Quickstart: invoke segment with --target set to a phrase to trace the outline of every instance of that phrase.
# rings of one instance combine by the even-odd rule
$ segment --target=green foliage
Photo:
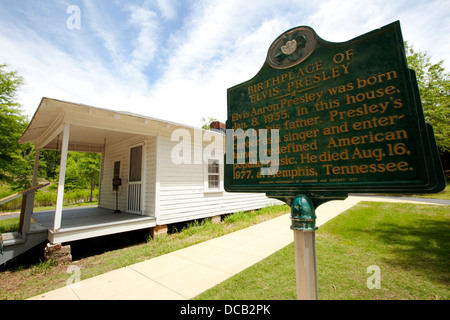
[[[201,126],[202,129],[208,130],[210,129],[210,125],[213,121],[217,121],[217,119],[213,117],[208,117],[207,119],[204,117],[202,117],[201,122],[202,125]]]
[[[70,152],[68,156],[66,173],[66,177],[65,188],[68,190],[73,190],[89,188],[93,191],[96,185],[98,185],[100,169],[100,154],[96,153],[92,153]]]
[[[74,204],[78,203],[91,202],[96,199],[98,198],[98,189],[97,189],[91,194],[91,190],[89,189],[76,189],[78,190],[74,190],[66,192],[65,191],[64,198],[64,203],[69,204]]]
[[[39,190],[35,195],[35,199],[34,206],[36,207],[40,207],[55,206],[56,204],[56,199],[57,195],[56,192],[54,192],[47,190]],[[64,200],[66,200],[66,197],[64,197]]]
[[[417,79],[426,122],[432,125],[435,133],[437,145],[441,151],[450,151],[450,73],[446,73],[442,61],[435,64],[431,63],[431,58],[425,53],[415,51],[412,46],[406,44],[406,53],[409,66],[411,69],[415,70]]]
[[[18,75],[17,72],[7,70],[7,65],[0,65],[0,182],[7,182],[13,191],[26,189],[30,187],[36,152],[33,145],[27,144],[20,145],[17,141],[26,129],[28,124],[28,120],[26,116],[22,114],[22,110],[20,104],[16,102],[16,95],[18,91],[23,83],[23,78]],[[66,175],[66,189],[70,191],[90,188],[90,197],[92,200],[94,189],[98,185],[100,165],[100,155],[96,153],[88,153],[70,152],[68,156],[68,161]],[[49,181],[56,181],[59,173],[60,155],[60,151],[41,150],[40,156],[38,177],[41,177]]]
[[[0,224],[0,236],[1,234],[2,233],[15,232],[18,230],[19,224],[19,219],[18,217],[16,218],[6,219],[1,221]]]
[[[23,173],[27,166],[27,162],[30,151],[30,145],[20,146],[17,141],[25,130],[27,125],[27,118],[22,113],[21,106],[15,100],[17,91],[23,83],[23,79],[14,71],[8,71],[7,66],[2,64],[0,67],[0,180],[11,182],[18,181],[13,177],[18,176],[23,179]]]
[[[286,205],[274,205],[272,206],[265,207],[258,210],[250,211],[242,211],[231,214],[224,217],[224,223],[229,223],[229,224],[241,222],[250,223],[255,223],[255,221],[259,221],[259,216],[265,216],[263,215],[279,212],[290,212],[290,207]]]
[[[39,171],[39,176],[45,177],[50,180],[55,180],[58,178],[60,161],[61,154],[60,151],[52,150],[40,150]]]
[[[92,192],[92,199],[91,196],[91,189],[76,189],[74,190],[66,190],[64,194],[64,205],[67,206],[67,205],[80,204],[96,201],[98,198],[98,188]],[[56,184],[51,185],[53,186],[46,187],[37,191],[35,195],[34,208],[47,207],[54,207],[56,204],[56,199],[57,195],[56,190]],[[0,212],[13,211],[19,211],[21,207],[22,197],[20,197],[6,203],[0,205]],[[2,187],[0,191],[0,199],[5,197],[14,193],[14,191],[7,187]]]

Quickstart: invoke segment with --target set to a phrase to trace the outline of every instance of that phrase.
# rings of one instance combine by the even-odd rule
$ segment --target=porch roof
[[[99,108],[86,105],[63,101],[44,97],[41,101],[39,106],[26,130],[18,141],[20,143],[34,143],[38,149],[60,150],[62,141],[61,136],[64,124],[70,124],[70,132],[69,151],[101,152],[105,144],[112,144],[127,138],[133,135],[156,135],[161,128],[181,127],[192,128],[188,126],[167,121],[122,111],[117,111]]]

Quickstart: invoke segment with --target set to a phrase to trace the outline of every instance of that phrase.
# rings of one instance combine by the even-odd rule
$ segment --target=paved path
[[[0,220],[5,220],[18,217],[20,216],[20,213],[14,212],[12,213],[0,213]]]
[[[66,286],[32,298],[34,300],[50,300],[59,299],[82,300],[97,299],[104,300],[108,299],[183,300],[192,298],[269,256],[294,241],[293,234],[290,228],[290,215],[286,214],[275,219],[180,250],[88,279],[79,282],[71,286]],[[318,227],[361,201],[408,202],[430,204],[429,199],[408,199],[392,197],[356,196],[351,195],[344,201],[331,201],[320,206],[316,211],[317,219],[316,223]],[[440,205],[450,205],[450,201],[432,201]]]

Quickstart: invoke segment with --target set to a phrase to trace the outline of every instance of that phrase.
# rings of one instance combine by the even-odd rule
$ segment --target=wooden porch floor
[[[156,218],[128,213],[112,213],[115,210],[96,207],[90,207],[88,208],[77,208],[63,209],[62,215],[61,226],[60,230],[56,232],[53,229],[54,211],[45,211],[33,213],[32,217],[39,223],[48,229],[48,240],[52,243],[60,243],[77,240],[117,233],[149,228],[156,226]]]

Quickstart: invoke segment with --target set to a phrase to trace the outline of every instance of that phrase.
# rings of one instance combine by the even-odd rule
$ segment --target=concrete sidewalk
[[[104,300],[108,299],[123,300],[129,299],[136,300],[177,300],[190,299],[207,290],[269,256],[289,244],[293,241],[293,233],[290,227],[290,214],[286,214],[275,219],[180,250],[78,282],[73,285],[60,288],[32,298],[32,300],[55,300],[59,299],[80,300]],[[388,199],[381,197],[350,196],[344,201],[331,201],[320,206],[316,211],[317,218],[316,224],[318,227],[361,201],[379,201],[408,202],[403,199]],[[418,200],[413,203],[423,203]]]

